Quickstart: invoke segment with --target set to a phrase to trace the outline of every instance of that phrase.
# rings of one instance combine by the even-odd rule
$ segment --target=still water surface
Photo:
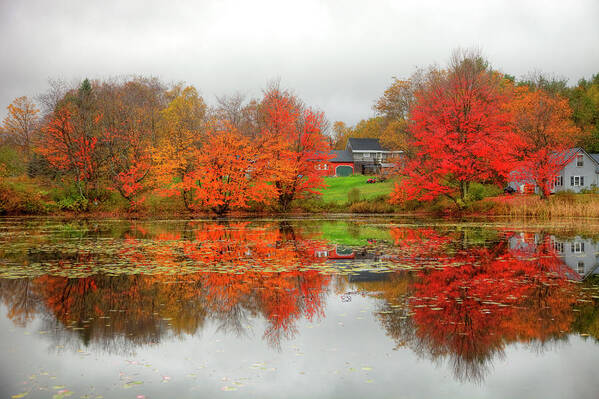
[[[597,398],[599,389],[599,222],[567,222],[548,225],[520,225],[512,223],[455,223],[393,219],[311,219],[207,221],[155,221],[23,219],[0,218],[0,398],[257,398]]]

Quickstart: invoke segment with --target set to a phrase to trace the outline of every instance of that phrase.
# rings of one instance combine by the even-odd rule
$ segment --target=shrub
[[[25,171],[25,165],[22,154],[18,150],[11,146],[7,145],[2,145],[0,148],[0,167],[3,171],[3,175],[6,176],[13,177],[22,175]]]
[[[502,194],[502,189],[496,185],[489,184],[471,183],[466,199],[466,202],[472,202],[479,201],[485,198],[489,197],[493,197]]]
[[[570,190],[565,190],[567,191],[560,191],[554,194],[553,195],[552,197],[556,200],[568,202],[571,202],[576,201],[576,193]]]
[[[388,198],[385,194],[374,198],[370,200],[361,201],[354,203],[349,207],[349,211],[353,213],[392,213],[396,211],[396,209],[393,205],[388,202]]]
[[[356,187],[350,189],[347,194],[348,202],[348,203],[352,204],[360,201],[361,195],[360,189]]]
[[[87,199],[80,197],[66,197],[56,202],[56,207],[60,210],[79,212],[85,211],[89,208],[89,203]]]
[[[597,185],[593,184],[589,187],[591,188],[585,188],[581,190],[580,189],[580,193],[585,194],[599,194],[599,188]]]
[[[48,212],[48,205],[42,200],[41,193],[32,189],[24,185],[4,183],[0,183],[0,214],[44,214]]]
[[[34,153],[27,164],[27,174],[30,178],[41,177],[51,179],[55,179],[59,176],[59,172],[50,165],[46,158],[38,154]]]
[[[319,198],[313,198],[311,199],[306,199],[297,201],[292,204],[292,208],[298,208],[303,211],[308,213],[331,212],[341,211],[346,208],[333,202],[326,202]]]

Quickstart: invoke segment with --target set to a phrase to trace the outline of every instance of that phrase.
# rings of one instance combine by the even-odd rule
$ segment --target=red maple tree
[[[97,138],[90,135],[89,131],[76,123],[77,111],[68,107],[64,107],[58,110],[48,124],[42,131],[40,142],[36,151],[45,157],[54,168],[64,171],[73,175],[81,198],[87,198],[88,192],[88,183],[93,179],[97,169],[97,158],[95,153],[97,144]],[[98,123],[98,118],[94,118],[94,123]]]
[[[499,74],[489,70],[480,58],[456,58],[449,70],[432,72],[416,94],[416,103],[411,112],[412,124],[410,128],[414,156],[400,165],[405,177],[395,188],[392,198],[393,203],[412,199],[430,201],[444,194],[460,205],[466,200],[471,182],[497,182],[505,179],[513,167],[513,151],[515,139],[510,128],[510,115],[504,106],[507,100],[504,88],[505,82]]]
[[[274,184],[278,191],[278,203],[282,209],[287,209],[294,199],[302,198],[310,194],[322,194],[317,190],[325,187],[324,179],[315,167],[318,164],[324,163],[330,159],[330,146],[323,132],[325,122],[323,114],[303,107],[295,97],[288,92],[282,91],[277,88],[272,88],[266,92],[261,105],[264,118],[264,126],[260,148],[271,155],[270,168],[274,177]]]
[[[143,202],[143,198],[139,199],[139,195],[143,192],[144,188],[143,181],[150,171],[151,163],[151,156],[147,142],[148,133],[134,124],[133,122],[133,126],[125,126],[130,123],[124,122],[122,127],[113,128],[104,130],[104,134],[103,141],[108,151],[109,158],[108,165],[111,177],[110,187],[118,192],[129,202],[129,206],[133,208],[138,206]]]

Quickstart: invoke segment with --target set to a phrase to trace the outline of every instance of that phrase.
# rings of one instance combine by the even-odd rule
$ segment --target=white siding
[[[557,186],[554,191],[564,191],[569,190],[575,192],[579,192],[583,189],[589,189],[593,186],[598,186],[597,163],[592,158],[582,151],[577,154],[583,155],[583,166],[578,166],[576,156],[563,168],[559,176],[562,176],[563,182],[563,186]],[[584,176],[584,185],[578,186],[572,186],[571,181],[574,176]]]

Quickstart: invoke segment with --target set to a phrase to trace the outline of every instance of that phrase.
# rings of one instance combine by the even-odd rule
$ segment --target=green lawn
[[[373,226],[356,223],[349,223],[345,221],[331,221],[324,222],[319,225],[322,234],[322,238],[333,244],[349,246],[362,246],[369,245],[369,240],[384,241],[390,242],[392,239],[388,226]]]
[[[325,202],[333,202],[339,204],[346,203],[348,200],[347,192],[353,188],[359,188],[362,199],[370,199],[382,195],[387,195],[393,190],[394,184],[394,179],[390,179],[382,183],[367,184],[366,181],[373,176],[355,175],[354,176],[344,177],[325,177],[325,181],[328,187],[322,191],[322,200]]]

